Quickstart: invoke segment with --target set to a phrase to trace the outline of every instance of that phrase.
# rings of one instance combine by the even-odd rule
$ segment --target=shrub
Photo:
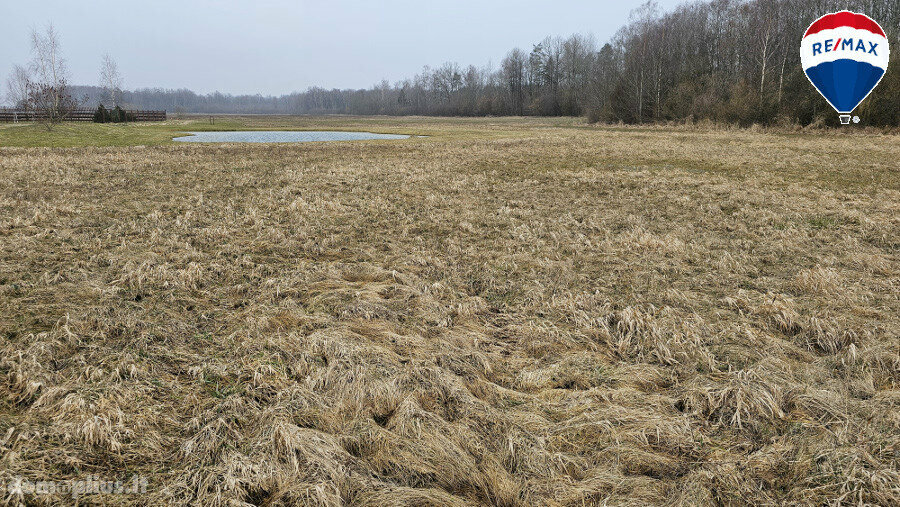
[[[96,123],[105,123],[110,121],[110,114],[108,110],[101,104],[99,104],[98,107],[93,116],[93,121]]]
[[[117,123],[126,122],[128,119],[126,113],[120,106],[116,105],[112,112],[111,117],[112,117],[111,122]]]

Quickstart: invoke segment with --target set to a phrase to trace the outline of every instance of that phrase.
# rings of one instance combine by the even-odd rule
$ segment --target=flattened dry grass
[[[147,476],[148,495],[103,497],[108,504],[311,505],[900,504],[900,170],[900,142],[890,136],[784,135],[738,131],[592,128],[553,120],[328,119],[321,126],[430,133],[430,139],[297,145],[191,145],[118,148],[2,148],[0,157],[0,480]],[[317,119],[237,120],[243,125],[313,127]],[[71,501],[6,495],[4,502]]]

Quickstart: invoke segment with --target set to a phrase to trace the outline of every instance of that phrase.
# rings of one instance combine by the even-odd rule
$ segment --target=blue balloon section
[[[848,59],[840,59],[832,62],[826,62],[807,69],[806,73],[810,80],[816,87],[840,113],[850,113],[862,102],[878,83],[884,74],[885,70],[867,63]]]

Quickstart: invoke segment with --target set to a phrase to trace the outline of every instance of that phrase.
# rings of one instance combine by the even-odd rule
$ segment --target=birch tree
[[[33,58],[30,67],[30,71],[33,77],[28,83],[26,94],[27,108],[37,113],[37,118],[44,123],[47,129],[51,129],[53,124],[61,121],[77,106],[77,102],[70,93],[67,85],[68,71],[66,62],[62,55],[61,46],[57,32],[51,23],[43,33],[33,29],[31,35],[31,48]]]
[[[33,59],[31,65],[31,71],[35,80],[33,84],[37,87],[44,87],[49,95],[54,110],[59,111],[63,95],[65,91],[68,74],[67,64],[62,55],[60,40],[54,26],[50,23],[43,33],[32,29],[31,36],[31,47]]]
[[[103,55],[101,63],[100,79],[101,85],[109,96],[110,102],[110,107],[114,107],[118,105],[118,99],[121,95],[121,90],[123,81],[116,62],[108,53]]]

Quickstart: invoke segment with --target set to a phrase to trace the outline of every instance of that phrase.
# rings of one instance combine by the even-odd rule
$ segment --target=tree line
[[[825,13],[845,9],[866,13],[882,24],[894,49],[889,70],[879,87],[856,111],[870,125],[900,125],[900,0],[707,0],[683,5],[669,12],[662,12],[652,0],[639,7],[612,39],[600,45],[592,36],[549,37],[526,49],[513,48],[496,65],[464,66],[449,62],[395,83],[384,81],[368,89],[325,89],[317,87],[283,96],[197,94],[188,90],[144,89],[118,92],[118,100],[138,107],[179,112],[210,113],[500,116],[505,115],[586,116],[592,121],[636,123],[702,120],[743,124],[793,124],[833,123],[837,118],[833,110],[809,83],[801,68],[799,46],[808,24]],[[72,88],[95,103],[108,100],[110,85]]]
[[[856,111],[871,125],[900,125],[900,0],[713,0],[686,4],[664,14],[652,0],[641,6],[611,40],[601,45],[590,37],[575,34],[567,38],[549,37],[527,49],[512,48],[497,67],[464,67],[450,62],[390,86],[386,81],[368,90],[325,90],[314,88],[292,98],[296,112],[406,115],[585,115],[592,121],[636,123],[697,120],[750,124],[835,122],[837,114],[809,83],[801,67],[799,45],[807,27],[821,15],[843,9],[866,13],[882,23],[895,50],[886,76],[874,93]]]

